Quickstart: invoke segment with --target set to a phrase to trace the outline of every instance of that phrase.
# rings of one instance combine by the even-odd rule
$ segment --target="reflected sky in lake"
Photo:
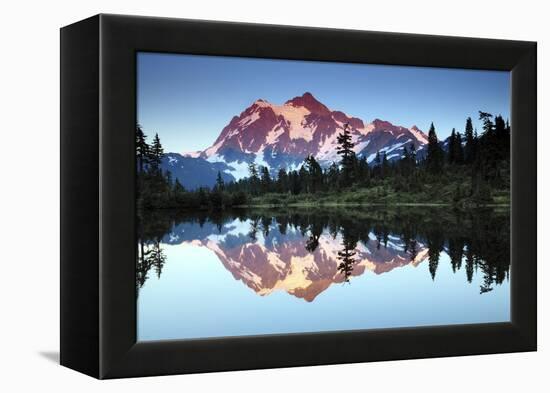
[[[137,285],[138,289],[138,340],[180,339],[437,325],[510,321],[508,215],[491,211],[472,215],[459,214],[443,215],[437,212],[418,214],[402,211],[353,212],[331,211],[296,212],[280,211],[244,212],[218,214],[158,214],[143,218],[138,245]]]

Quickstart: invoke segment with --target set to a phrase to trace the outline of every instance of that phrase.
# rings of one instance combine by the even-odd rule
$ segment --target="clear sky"
[[[454,69],[281,60],[151,53],[138,53],[137,71],[138,85],[138,120],[149,137],[158,132],[166,152],[187,152],[204,149],[210,146],[234,115],[238,115],[260,97],[277,105],[308,91],[332,110],[339,110],[368,122],[376,118],[407,127],[416,125],[426,133],[433,120],[439,139],[449,136],[453,127],[462,133],[467,116],[473,117],[475,128],[482,129],[477,115],[479,110],[509,118],[510,96],[510,72]]]

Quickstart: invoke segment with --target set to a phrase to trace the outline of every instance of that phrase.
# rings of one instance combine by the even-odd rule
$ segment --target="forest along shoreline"
[[[202,187],[195,190],[186,190],[177,178],[173,179],[170,171],[162,171],[161,166],[164,152],[158,133],[151,144],[147,143],[147,137],[140,126],[136,126],[137,185],[137,211],[160,209],[222,210],[236,208],[265,207],[286,207],[403,206],[447,206],[456,211],[495,207],[508,207],[510,203],[510,126],[502,117],[479,111],[479,118],[484,125],[480,135],[473,129],[471,117],[466,119],[464,135],[453,129],[445,150],[437,137],[435,127],[432,122],[428,135],[428,142],[425,156],[418,158],[413,144],[405,146],[403,155],[399,160],[390,162],[383,151],[378,152],[373,162],[368,164],[365,157],[358,158],[353,150],[352,136],[347,123],[337,139],[339,162],[334,162],[327,168],[323,168],[313,156],[307,156],[299,170],[279,169],[276,175],[271,174],[268,168],[249,163],[249,176],[234,182],[225,183],[219,171],[216,183],[212,188]]]

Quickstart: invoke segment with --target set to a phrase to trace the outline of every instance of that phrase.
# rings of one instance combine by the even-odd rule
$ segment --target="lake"
[[[487,209],[464,212],[453,211],[450,207],[411,207],[389,208],[349,206],[302,209],[283,208],[271,209],[239,209],[217,212],[150,211],[141,213],[138,230],[136,281],[138,341],[350,330],[510,321],[509,209]]]

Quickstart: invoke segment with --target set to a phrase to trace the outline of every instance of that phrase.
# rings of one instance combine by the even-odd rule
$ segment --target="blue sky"
[[[446,138],[454,127],[462,133],[467,116],[474,118],[474,126],[481,129],[477,116],[478,110],[509,117],[510,97],[510,76],[509,72],[417,67],[281,60],[151,53],[138,53],[137,71],[138,83],[138,120],[149,137],[158,132],[166,152],[186,152],[205,149],[211,145],[233,116],[238,115],[260,97],[277,105],[308,91],[332,110],[339,110],[368,122],[378,117],[394,124],[409,127],[415,124],[426,133],[433,120],[439,139]]]

